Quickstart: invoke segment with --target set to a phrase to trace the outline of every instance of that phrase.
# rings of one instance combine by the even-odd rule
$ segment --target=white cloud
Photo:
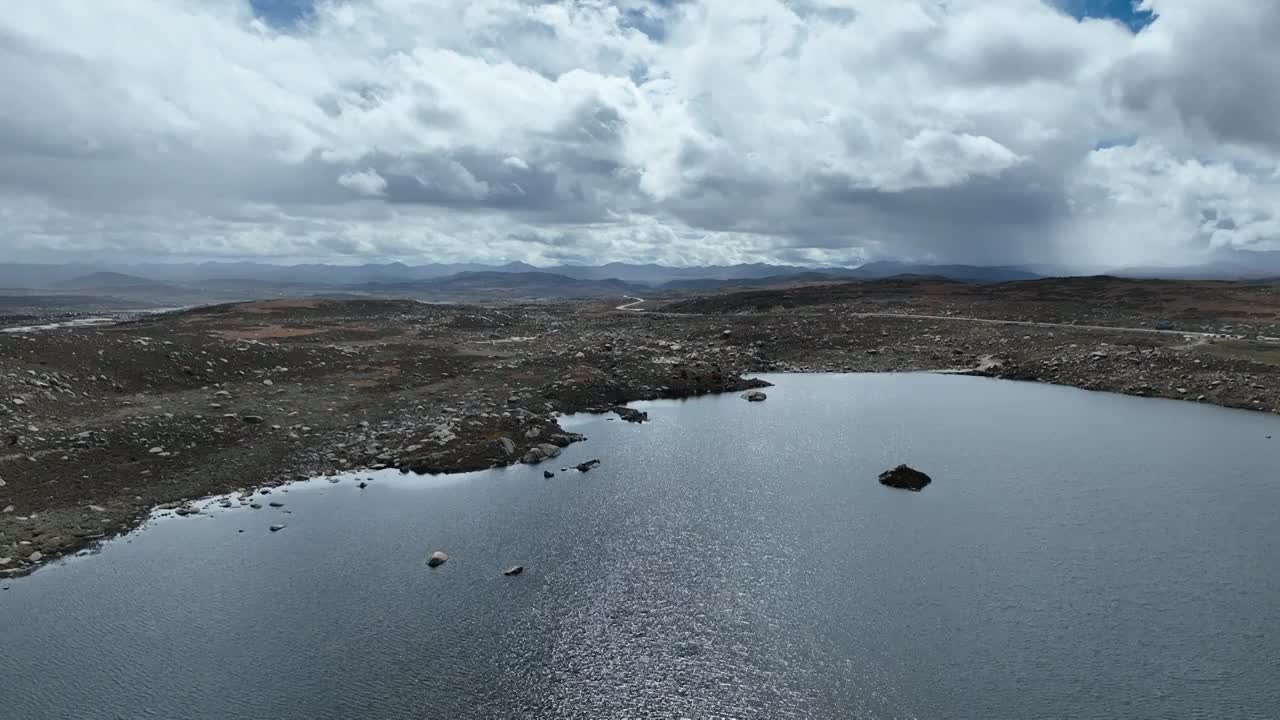
[[[387,181],[375,170],[370,168],[363,171],[350,172],[344,173],[338,177],[337,182],[340,186],[344,187],[364,196],[379,196],[383,194],[387,186]]]
[[[1145,0],[1159,19],[1136,37],[1116,22],[1074,20],[1041,0],[710,0],[662,5],[635,0],[529,3],[522,0],[325,0],[309,23],[285,33],[255,18],[246,0],[120,0],[110,3],[48,0],[6,5],[0,17],[0,212],[0,248],[15,256],[50,258],[88,252],[225,257],[598,261],[730,262],[766,260],[833,262],[882,255],[961,261],[1088,260],[1125,262],[1155,260],[1217,246],[1269,248],[1276,243],[1280,94],[1280,12],[1273,3]]]

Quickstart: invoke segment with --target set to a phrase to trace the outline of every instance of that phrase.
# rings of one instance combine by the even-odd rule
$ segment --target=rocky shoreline
[[[847,318],[836,312],[801,318],[784,313],[676,315],[615,311],[611,305],[430,306],[408,301],[305,301],[251,303],[168,314],[114,326],[0,334],[0,538],[0,577],[23,574],[55,558],[136,527],[158,506],[180,507],[186,500],[359,469],[398,468],[410,472],[460,472],[541,460],[578,439],[558,425],[560,413],[617,410],[630,401],[752,390],[764,384],[745,378],[760,372],[950,371],[1189,400],[1270,412],[1280,412],[1280,376],[1270,348],[1091,329],[1019,328],[906,318]],[[644,421],[622,408],[622,420]]]

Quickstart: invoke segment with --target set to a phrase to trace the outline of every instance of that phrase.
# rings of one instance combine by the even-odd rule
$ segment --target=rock
[[[8,557],[0,557],[0,566],[4,566],[9,564],[12,562],[12,558]]]
[[[506,576],[513,576],[521,574],[524,570],[523,566],[517,565],[509,568],[502,573]]]
[[[262,507],[263,506],[257,503],[252,503],[248,506],[254,509],[261,509]]]
[[[498,442],[505,454],[510,455],[514,453],[516,448],[515,444],[509,437],[503,437],[498,439]]]
[[[626,422],[639,423],[643,423],[649,419],[647,412],[643,412],[635,409],[622,406],[615,406],[609,409]]]
[[[554,477],[555,473],[549,470],[545,470],[543,474],[544,479],[549,479]]]
[[[265,421],[262,416],[252,415],[246,415],[241,417],[242,421],[248,424],[259,424]]]
[[[0,487],[2,487],[6,486],[7,483],[2,479],[4,478],[0,478]]]
[[[361,489],[365,489],[368,485],[368,483],[364,481],[360,481],[357,486]]]
[[[273,501],[268,503],[270,507],[278,508],[283,507],[284,503],[276,501]]]
[[[918,492],[931,483],[931,478],[922,472],[903,464],[893,469],[880,473],[879,482],[886,486]]]
[[[580,472],[587,472],[601,464],[601,461],[597,459],[593,459],[580,464],[574,467]]]
[[[753,390],[742,394],[741,397],[750,402],[761,402],[767,399],[767,395],[765,393],[758,390]]]
[[[285,528],[286,526],[282,524],[273,524],[268,527],[271,532],[277,532]]]
[[[43,554],[39,551],[35,551],[30,554],[28,559],[32,562],[39,562],[43,558]]]
[[[12,505],[8,505],[3,509],[2,513],[6,514],[14,512],[16,506]]]
[[[560,447],[551,443],[543,443],[531,449],[521,458],[521,462],[527,464],[536,464],[541,462],[546,459],[557,457],[561,451]]]
[[[427,565],[434,568],[444,564],[448,559],[447,554],[441,551],[434,551],[427,560]]]

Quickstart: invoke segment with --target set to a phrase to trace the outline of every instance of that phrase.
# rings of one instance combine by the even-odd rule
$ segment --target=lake
[[[566,417],[564,426],[590,437],[550,463],[451,476],[419,477],[384,471],[277,487],[266,500],[284,501],[284,508],[235,509],[154,521],[98,551],[0,584],[0,718],[335,718],[785,718],[950,719],[1278,718],[1280,711],[1280,439],[1280,418],[1201,405],[953,375],[774,375],[764,404],[729,396],[640,403],[653,422],[635,425],[593,416]],[[904,461],[930,474],[935,482],[919,494],[881,487],[877,474]],[[449,562],[433,570],[423,563],[433,549],[449,552]],[[586,474],[560,469],[593,457],[603,464]],[[515,563],[527,568],[519,577],[501,575]]]

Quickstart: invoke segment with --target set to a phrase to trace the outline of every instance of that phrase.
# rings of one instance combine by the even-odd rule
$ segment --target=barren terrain
[[[413,472],[452,472],[539,460],[580,439],[559,428],[558,413],[610,408],[630,400],[742,390],[755,384],[742,378],[761,371],[959,371],[1280,413],[1280,345],[1266,338],[1280,336],[1280,294],[1272,284],[1182,283],[1086,278],[979,286],[924,279],[808,286],[670,300],[615,297],[592,302],[475,306],[393,301],[276,300],[196,309],[104,326],[0,333],[0,574],[17,574],[106,536],[132,528],[156,506],[187,514],[186,499],[340,471],[393,466]],[[0,327],[32,323],[29,319],[0,321]]]

